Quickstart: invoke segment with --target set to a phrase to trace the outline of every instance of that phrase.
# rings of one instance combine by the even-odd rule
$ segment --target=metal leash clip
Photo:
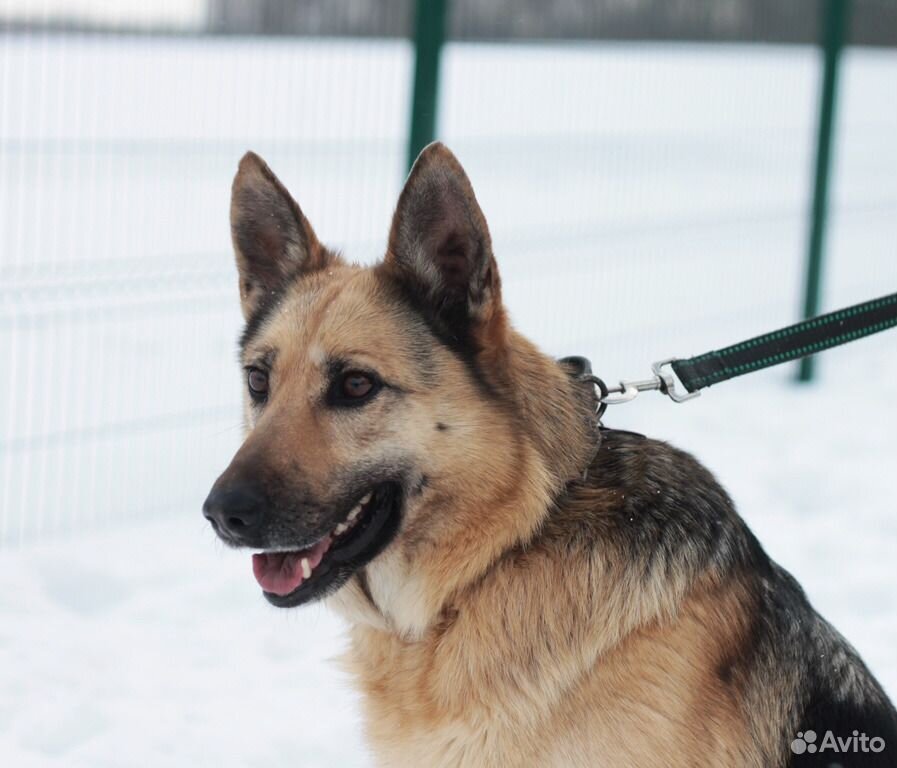
[[[594,384],[599,392],[599,403],[598,414],[599,420],[608,405],[613,405],[625,403],[635,399],[640,392],[649,391],[659,391],[667,396],[676,403],[681,403],[699,396],[701,391],[689,392],[677,390],[675,377],[671,371],[665,371],[664,367],[680,358],[669,358],[652,363],[651,367],[654,377],[641,380],[622,380],[615,386],[607,386],[601,378],[590,373],[583,374],[581,378]]]

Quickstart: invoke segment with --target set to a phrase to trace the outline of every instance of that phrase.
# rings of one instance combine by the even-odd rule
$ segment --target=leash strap
[[[566,358],[560,361],[571,367],[576,378],[593,384],[598,391],[598,415],[599,421],[607,406],[630,402],[642,391],[659,391],[678,403],[697,397],[702,389],[729,379],[809,355],[897,326],[897,293],[809,319],[776,331],[718,350],[687,359],[668,358],[652,364],[652,377],[640,380],[621,380],[618,385],[610,386],[592,372],[587,358]],[[677,389],[677,377],[685,391]]]
[[[690,358],[671,361],[671,367],[687,391],[691,393],[729,379],[822,351],[879,332],[897,325],[897,293],[895,293],[797,323],[788,327],[721,349]]]

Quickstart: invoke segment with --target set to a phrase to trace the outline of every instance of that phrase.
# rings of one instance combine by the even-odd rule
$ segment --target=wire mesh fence
[[[324,241],[361,262],[382,256],[390,216],[404,173],[413,50],[406,39],[83,34],[10,29],[0,37],[0,359],[7,361],[0,381],[0,546],[12,546],[116,523],[172,514],[197,515],[204,493],[240,440],[240,381],[234,358],[240,320],[227,223],[230,181],[242,152],[251,148],[263,155],[288,186]],[[575,42],[499,43],[455,41],[444,52],[438,132],[464,162],[491,225],[509,307],[516,324],[554,354],[588,353],[610,377],[640,375],[650,361],[670,354],[686,354],[794,320],[798,311],[820,60],[813,47]],[[834,213],[823,309],[860,300],[897,283],[897,115],[892,108],[897,59],[892,49],[851,48],[846,55],[835,170]],[[410,28],[408,3],[395,6],[396,28]]]
[[[234,363],[239,316],[228,229],[229,185],[239,157],[251,147],[268,156],[335,245],[356,256],[373,256],[402,174],[409,51],[405,44],[288,42],[27,35],[3,40],[3,115],[0,145],[0,238],[2,265],[0,355],[8,362],[0,393],[0,540],[9,544],[98,525],[195,508],[197,494],[240,436],[239,386]],[[333,76],[353,83],[351,89],[333,88]]]

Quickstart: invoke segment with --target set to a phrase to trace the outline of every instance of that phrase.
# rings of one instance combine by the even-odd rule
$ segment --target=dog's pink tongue
[[[254,576],[264,591],[280,596],[286,596],[298,588],[304,580],[302,562],[305,558],[308,562],[308,568],[312,570],[319,565],[331,542],[331,538],[327,537],[309,549],[291,552],[268,553],[254,554],[252,558]]]

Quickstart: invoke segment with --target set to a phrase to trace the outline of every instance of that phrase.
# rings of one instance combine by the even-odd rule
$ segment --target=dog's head
[[[268,600],[277,606],[293,606],[340,591],[347,606],[354,598],[406,631],[421,630],[446,594],[481,571],[503,548],[526,537],[536,527],[554,488],[580,463],[583,450],[574,434],[587,419],[584,410],[534,431],[529,422],[546,419],[541,409],[569,397],[567,375],[508,328],[488,227],[463,169],[447,148],[435,143],[422,152],[401,192],[383,261],[372,267],[351,266],[321,244],[301,210],[264,162],[251,152],[243,158],[233,185],[231,220],[245,329],[239,346],[245,378],[246,440],[207,497],[203,511],[220,537],[230,545],[255,549],[253,570]],[[531,375],[531,393],[521,394],[520,378]]]

